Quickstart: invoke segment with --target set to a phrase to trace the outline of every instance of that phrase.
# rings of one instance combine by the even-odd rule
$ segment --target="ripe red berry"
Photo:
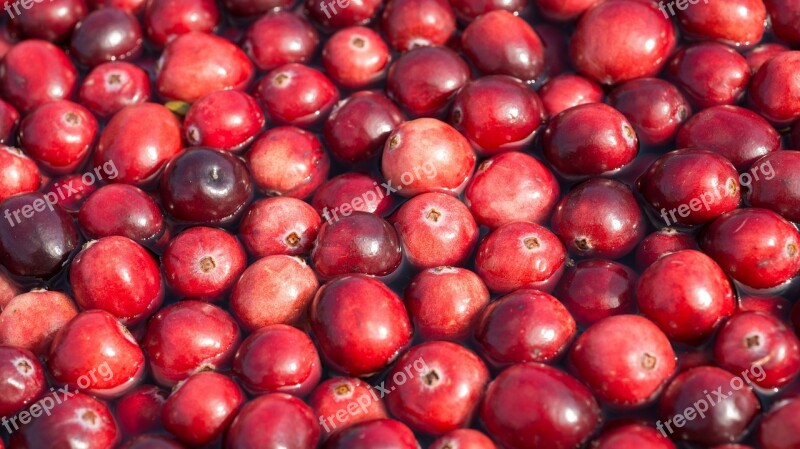
[[[445,45],[456,29],[456,17],[448,1],[442,0],[390,0],[382,14],[382,29],[394,50],[402,53],[420,47]]]
[[[540,88],[538,92],[547,115],[553,117],[568,109],[581,104],[602,102],[604,94],[601,86],[589,79],[579,75],[571,74],[561,74],[550,79]],[[619,109],[617,106],[612,104],[615,108]],[[632,117],[628,117],[630,121]]]
[[[291,449],[313,449],[317,447],[320,436],[320,431],[313,410],[299,399],[283,393],[273,393],[256,398],[244,405],[230,426],[225,439],[225,447],[240,449],[257,449],[267,447],[283,447]]]
[[[676,86],[666,81],[656,78],[640,78],[623,83],[616,87],[609,95],[609,104],[623,114],[628,119],[635,131],[640,142],[646,145],[661,145],[672,141],[681,126],[692,114],[691,105]]]
[[[97,239],[116,235],[126,237],[140,244],[150,243],[165,232],[166,226],[163,214],[155,200],[149,195],[137,187],[125,184],[110,184],[102,187],[90,195],[80,208],[78,219],[81,228],[89,238]]]
[[[17,148],[4,145],[0,145],[0,163],[4,169],[4,175],[0,181],[0,201],[4,201],[10,197],[23,193],[35,192],[40,188],[41,176],[37,163]]]
[[[0,348],[0,376],[4,379],[0,383],[0,415],[7,417],[12,416],[40,397],[46,390],[45,370],[34,354],[26,349],[14,346],[8,346],[4,344]]]
[[[458,91],[469,82],[470,78],[469,66],[459,54],[447,47],[434,46],[419,48],[402,55],[390,65],[387,77],[387,94],[408,112],[412,117],[436,117],[444,114]]]
[[[788,449],[797,446],[800,442],[800,435],[795,431],[800,423],[800,399],[779,401],[763,419],[759,426],[758,437],[758,441],[761,447],[765,449]]]
[[[253,23],[247,31],[243,42],[242,47],[258,68],[262,70],[271,70],[288,63],[306,63],[310,61],[314,54],[319,43],[319,35],[312,25],[304,18],[290,11],[279,11],[264,15]]]
[[[10,345],[28,350],[40,357],[46,353],[56,332],[78,314],[78,309],[70,297],[63,293],[57,291],[35,290],[25,293],[19,294],[2,306],[2,313],[0,313],[0,344]]]
[[[560,300],[578,323],[587,326],[609,316],[633,312],[634,298],[637,276],[633,270],[619,263],[602,259],[590,259],[580,261],[568,267],[552,295]]]
[[[767,12],[763,1],[751,0],[735,0],[715,3],[699,2],[691,8],[679,8],[675,11],[681,29],[689,38],[718,40],[737,47],[748,47],[760,41],[765,31],[765,21],[767,17]]]
[[[369,28],[358,26],[343,29],[333,34],[325,44],[322,51],[322,64],[326,71],[335,82],[344,87],[352,89],[365,87],[379,80],[384,76],[391,57],[388,46],[378,33]]]
[[[250,255],[258,258],[278,254],[301,256],[309,253],[312,248],[322,222],[318,213],[307,203],[295,198],[283,196],[277,196],[256,201],[248,209],[239,225],[238,235]]]
[[[160,47],[178,36],[193,31],[212,33],[220,21],[220,13],[216,2],[209,0],[155,0],[146,3],[143,25],[149,41]]]
[[[375,393],[372,386],[359,378],[337,377],[321,382],[313,391],[308,399],[309,404],[322,419],[319,425],[324,440],[331,435],[357,423],[379,419],[388,418],[383,399]],[[355,404],[359,407],[355,408],[349,404]],[[348,407],[356,413],[348,411]],[[344,409],[347,413],[339,412]]]
[[[115,410],[117,419],[122,433],[129,436],[139,435],[152,431],[160,430],[162,426],[162,408],[169,392],[152,385],[142,385],[117,400]]]
[[[150,99],[151,91],[150,81],[146,72],[138,66],[125,62],[108,62],[96,66],[85,77],[78,93],[78,97],[81,104],[100,117],[106,117],[111,116],[126,106],[143,103]]]
[[[3,69],[0,75],[0,88],[3,94],[3,98],[11,103],[22,113],[26,113],[38,106],[51,101],[71,98],[73,94],[78,76],[77,70],[62,49],[48,42],[39,40],[27,40],[14,45],[5,55],[2,63]]]
[[[323,73],[307,66],[296,63],[291,63],[277,67],[264,76],[256,87],[256,96],[261,103],[270,121],[280,124],[298,126],[310,126],[325,118],[339,99],[339,92],[331,80]]]
[[[398,421],[390,419],[380,419],[358,423],[348,427],[331,438],[325,446],[326,449],[369,449],[383,447],[398,449],[418,449],[419,445],[412,431],[405,425]]]
[[[184,125],[186,139],[191,146],[203,146],[223,150],[236,151],[241,149],[252,141],[261,130],[265,122],[264,115],[260,107],[254,98],[245,93],[237,91],[217,91],[201,98],[191,106],[186,115]]]

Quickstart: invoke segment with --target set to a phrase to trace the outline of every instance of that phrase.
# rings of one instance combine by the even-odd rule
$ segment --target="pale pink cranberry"
[[[322,63],[325,70],[334,81],[344,87],[351,89],[363,88],[379,80],[384,76],[391,57],[388,46],[377,32],[365,27],[349,27],[335,33],[325,44],[322,51]]]
[[[247,31],[242,47],[260,70],[271,70],[288,63],[306,63],[310,61],[314,54],[319,43],[319,35],[312,25],[303,17],[290,11],[279,11],[264,15],[253,23]]]
[[[395,201],[386,191],[380,180],[370,175],[356,172],[348,172],[330,179],[318,189],[313,198],[311,204],[322,217],[329,222],[340,219],[340,215],[349,214],[355,211],[368,212],[383,216],[390,211]]]
[[[378,419],[389,418],[383,400],[378,396],[371,385],[361,379],[352,377],[335,377],[319,384],[310,395],[308,402],[316,414],[323,417],[319,425],[324,439],[348,427],[358,423]]]
[[[37,399],[45,392],[47,385],[44,368],[33,353],[20,347],[1,345],[0,350],[0,375],[2,379],[0,383],[0,414],[4,417],[11,417]]]
[[[15,297],[2,307],[0,315],[0,344],[17,346],[31,351],[38,355],[44,355],[57,331],[78,314],[77,307],[69,296],[57,291],[33,290]]]
[[[298,199],[290,197],[279,196],[259,200],[252,204],[245,214],[239,226],[238,235],[250,255],[259,258],[271,255],[280,254],[299,256],[309,253],[313,245],[322,222],[318,213],[307,203]]]
[[[548,116],[554,116],[565,110],[578,105],[588,103],[601,103],[604,95],[602,88],[598,84],[591,80],[582,76],[573,74],[563,74],[550,79],[539,89],[538,93]]]

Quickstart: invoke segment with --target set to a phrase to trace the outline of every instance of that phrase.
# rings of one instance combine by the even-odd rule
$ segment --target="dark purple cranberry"
[[[104,62],[125,60],[137,58],[141,54],[143,43],[142,30],[136,17],[125,11],[115,8],[109,7],[92,12],[76,27],[71,40],[70,50],[80,63],[92,67]]]
[[[409,52],[401,56],[390,66],[387,77],[387,94],[413,116],[435,116],[449,105],[456,92],[470,80],[470,70],[465,61],[454,51],[446,47],[424,47]]]
[[[633,312],[637,275],[633,270],[619,263],[602,259],[591,259],[577,262],[574,266],[568,267],[553,293],[566,307],[580,325],[587,326],[609,316]]]

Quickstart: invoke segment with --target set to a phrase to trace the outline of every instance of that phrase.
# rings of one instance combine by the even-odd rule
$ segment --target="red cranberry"
[[[56,332],[79,313],[72,299],[63,293],[55,291],[33,290],[31,292],[18,295],[3,306],[0,315],[0,344],[14,346],[31,351],[41,357],[47,351]]]
[[[598,175],[617,170],[632,162],[638,153],[638,138],[632,126],[625,116],[610,106],[600,103],[588,103],[571,108],[552,118],[546,129],[542,140],[544,155],[555,168],[567,176],[587,176]]]
[[[575,379],[562,371],[536,363],[526,363],[512,366],[499,374],[489,385],[481,408],[480,415],[484,425],[497,442],[511,449],[523,449],[533,447],[539,442],[546,441],[550,449],[571,449],[579,446],[588,439],[600,422],[602,415],[597,403],[589,390]]]
[[[295,4],[296,0],[224,0],[223,4],[229,12],[236,16],[252,16],[264,14],[272,11],[276,11],[290,8]]]
[[[675,82],[687,95],[690,101],[700,109],[719,105],[734,104],[742,97],[747,87],[750,76],[749,67],[744,57],[729,47],[715,42],[707,42],[684,47],[673,56],[668,66],[668,72]]]
[[[196,31],[212,33],[220,21],[220,14],[216,2],[209,0],[154,0],[146,4],[144,24],[148,39],[157,46],[161,46],[178,36],[189,32]]]
[[[164,232],[165,226],[163,215],[160,209],[151,196],[134,186],[123,184],[111,184],[103,187],[91,194],[81,207],[78,217],[81,228],[88,237],[96,239],[116,235],[126,237],[135,241],[140,244],[152,241]]]
[[[122,449],[185,449],[185,446],[173,439],[165,436],[157,435],[140,435],[127,442],[126,444],[122,446]]]
[[[402,123],[390,134],[385,146],[381,161],[381,170],[387,181],[384,185],[388,194],[394,193],[408,197],[427,192],[440,192],[457,195],[464,189],[475,167],[476,157],[465,137],[449,125],[436,119],[428,118],[422,118]]]
[[[362,91],[353,94],[336,105],[326,120],[323,130],[323,134],[328,147],[334,156],[348,162],[357,162],[368,159],[379,153],[383,147],[389,134],[405,120],[403,114],[393,102],[380,93],[368,91]]]
[[[574,266],[568,268],[553,293],[566,307],[579,324],[587,326],[609,316],[632,312],[637,276],[635,272],[626,266],[616,262],[600,259],[578,261]]]
[[[320,288],[311,306],[310,315],[311,326],[321,351],[333,369],[350,375],[361,376],[374,373],[384,368],[398,356],[401,350],[409,344],[413,333],[413,329],[402,301],[395,293],[377,279],[362,275],[350,275],[337,278]],[[367,334],[362,329],[372,329]]]
[[[133,14],[139,14],[145,7],[146,0],[86,0],[90,10],[106,7],[115,7],[129,12]]]
[[[352,26],[365,25],[371,21],[378,11],[382,4],[381,0],[361,0],[357,1],[339,0],[327,0],[323,1],[313,0],[305,0],[305,9],[312,18],[325,29],[338,29]]]
[[[501,9],[491,11],[477,18],[468,25],[461,37],[461,45],[465,53],[480,72],[487,74],[509,75],[527,82],[536,80],[543,72],[545,56],[542,41],[530,25],[524,20],[505,10]]]
[[[657,75],[675,46],[676,38],[672,22],[658,10],[655,4],[633,0],[612,0],[598,3],[583,14],[572,36],[570,44],[570,55],[573,66],[586,76],[602,84],[613,84],[638,78]],[[623,32],[610,32],[610,30],[626,30]]]
[[[679,128],[691,115],[691,108],[687,100],[673,84],[657,78],[642,78],[623,83],[614,89],[609,96],[609,104],[623,114],[629,120],[641,142],[647,145],[660,145],[668,143],[674,138]]]
[[[466,23],[470,23],[481,15],[498,9],[502,9],[514,13],[519,13],[528,6],[528,0],[450,0],[450,5],[460,20]]]
[[[247,31],[242,47],[258,68],[262,70],[271,70],[288,63],[306,63],[311,60],[319,43],[318,33],[306,19],[289,11],[282,11],[270,14],[266,14],[253,23]]]
[[[650,427],[638,424],[626,424],[608,430],[604,432],[593,441],[591,447],[594,449],[637,449],[641,448],[654,449],[676,449],[675,443],[673,443],[661,433]]]
[[[12,144],[16,133],[16,129],[20,119],[20,113],[9,103],[0,99],[0,144],[4,145],[8,144]]]
[[[765,156],[754,163],[751,170],[747,175],[751,176],[753,183],[746,187],[746,199],[750,205],[775,211],[789,221],[800,222],[800,184],[794,174],[800,170],[800,151],[776,151]],[[763,177],[754,177],[758,170],[762,172]],[[781,181],[774,182],[775,177]],[[746,174],[742,174],[743,179]]]
[[[295,63],[291,63],[276,68],[263,77],[256,88],[256,94],[269,118],[276,123],[298,126],[307,126],[316,123],[327,116],[340,97],[334,84],[325,74],[307,66]]]
[[[493,157],[481,163],[465,191],[465,202],[479,224],[495,228],[514,221],[527,221],[542,223],[548,219],[559,197],[560,187],[554,175],[540,162],[527,154],[519,152],[507,152]]]
[[[766,414],[759,427],[758,436],[758,442],[763,449],[789,449],[797,447],[800,442],[800,435],[796,430],[800,424],[800,399],[794,399],[792,400],[782,401],[775,406]]]
[[[235,351],[238,346],[240,335],[238,325],[224,310],[207,303],[196,301],[182,301],[163,308],[150,319],[145,336],[142,341],[142,347],[147,355],[153,376],[160,385],[171,386],[197,372],[209,368],[213,369],[223,367],[232,360]]]
[[[715,39],[736,46],[750,46],[761,41],[765,28],[765,23],[767,12],[763,2],[759,0],[728,0],[720,2],[705,1],[686,7],[680,8],[676,11],[672,9],[672,5],[667,5],[671,15],[677,15],[681,30],[690,38]],[[658,7],[666,14],[666,10],[663,5]]]
[[[781,321],[789,322],[792,305],[788,299],[780,296],[740,296],[737,313],[754,312],[761,312],[779,319]]]
[[[312,269],[308,267],[302,259],[285,255],[271,255],[257,261],[248,267],[239,279],[230,297],[230,310],[246,331],[252,331],[273,324],[295,324],[303,318],[319,286],[318,282]]]
[[[480,351],[489,362],[496,366],[500,366],[528,362],[551,362],[561,356],[567,349],[575,336],[576,328],[575,321],[565,307],[554,297],[534,289],[520,289],[493,302],[484,309],[475,328],[475,335]]]
[[[192,146],[204,146],[216,149],[227,150],[238,150],[250,143],[261,130],[265,122],[263,112],[255,99],[246,93],[235,91],[217,91],[206,96],[194,103],[186,114],[184,125],[186,139]]]
[[[59,48],[49,42],[37,40],[26,40],[14,45],[5,55],[0,74],[0,86],[4,100],[11,102],[21,113],[26,113],[38,106],[51,101],[70,98],[73,94],[78,76],[77,70],[64,52]]]
[[[373,393],[373,388],[363,380],[357,378],[337,377],[320,383],[314,390],[308,400],[315,413],[322,417],[320,423],[323,439],[350,426],[362,422],[387,418],[387,413],[382,399]]]
[[[562,74],[550,79],[538,92],[547,115],[552,117],[568,109],[581,104],[602,102],[604,94],[602,88],[595,82],[579,75],[571,74]]]
[[[304,397],[318,384],[321,377],[321,361],[313,343],[306,333],[293,327],[281,324],[274,324],[259,329],[243,341],[236,354],[233,364],[233,370],[248,391],[254,394],[277,392],[292,394],[299,397]]]
[[[456,93],[470,81],[470,71],[468,65],[456,52],[446,47],[424,47],[409,52],[401,56],[390,66],[387,77],[387,94],[402,106],[411,116],[437,116],[446,110]]]
[[[142,30],[135,16],[123,10],[112,7],[108,7],[93,11],[78,24],[72,34],[70,52],[80,63],[92,67],[104,62],[135,59],[141,54],[143,43]]]
[[[781,44],[775,43],[764,43],[759,45],[746,53],[745,56],[751,71],[751,75],[754,75],[760,68],[763,64],[777,55],[791,49]],[[773,26],[775,25],[774,18],[773,20]]]
[[[153,385],[145,385],[137,388],[119,399],[116,404],[116,415],[121,429],[124,435],[138,435],[152,431],[159,430],[162,425],[162,407],[169,393]]]
[[[389,211],[394,202],[390,196],[386,196],[383,185],[379,185],[379,179],[366,174],[354,172],[348,172],[332,178],[322,185],[316,192],[311,203],[316,210],[320,214],[329,222],[333,221],[334,216],[338,217],[338,213],[352,213],[352,211],[360,211],[373,213],[377,215],[383,215]]]
[[[45,392],[46,386],[45,371],[39,361],[33,353],[20,347],[1,345],[0,350],[0,375],[3,379],[0,385],[0,414],[4,417],[13,415],[41,396]]]
[[[535,288],[547,291],[551,290],[560,279],[566,258],[566,249],[557,236],[542,226],[528,222],[513,222],[502,226],[488,234],[479,245],[475,261],[475,270],[490,290],[497,293],[506,293],[522,288]]]
[[[50,182],[44,190],[45,196],[51,198],[59,198],[58,205],[72,215],[76,215],[84,203],[86,199],[99,189],[99,183],[93,182],[98,178],[84,178],[85,173],[77,173],[57,178]],[[98,177],[103,180],[103,174]],[[98,171],[93,174],[100,173],[99,169]],[[83,181],[92,182],[88,184]]]
[[[489,380],[489,372],[480,358],[468,349],[450,342],[435,341],[425,343],[411,348],[397,363],[387,376],[389,388],[394,393],[386,396],[387,406],[392,415],[416,430],[427,434],[438,435],[466,426],[470,423],[481,400],[485,387]]]
[[[457,429],[442,436],[432,443],[429,449],[450,449],[454,448],[463,449],[497,449],[492,440],[482,433],[473,429]]]
[[[41,175],[38,167],[34,161],[17,148],[4,145],[0,145],[0,164],[3,168],[4,177],[0,178],[0,201],[4,201],[12,196],[23,193],[34,192],[38,190],[40,186]]]
[[[640,312],[657,324],[673,341],[695,343],[708,337],[725,318],[733,314],[735,306],[732,287],[722,270],[713,260],[701,252],[693,250],[683,250],[663,256],[647,268],[640,277],[637,287],[636,296]]]
[[[259,137],[253,144],[246,156],[249,168],[256,184],[261,190],[271,196],[284,195],[302,199],[311,195],[327,178],[330,166],[330,159],[316,136],[309,132],[295,127],[285,126],[270,129]]]
[[[570,0],[566,1],[560,0],[539,0],[537,4],[542,14],[547,18],[554,21],[564,22],[573,20],[578,18],[586,11],[603,0]]]
[[[42,4],[37,3],[35,8],[19,10],[19,4],[9,3],[13,9],[9,8],[8,12],[10,17],[9,26],[29,39],[41,39],[56,43],[63,41],[69,37],[78,23],[87,16],[87,3],[83,0],[55,0]]]
[[[321,224],[321,219],[318,213],[307,203],[292,197],[274,197],[256,201],[248,210],[239,226],[238,234],[249,254],[258,258],[276,254],[283,254],[297,256],[308,254],[314,243]]]
[[[126,62],[107,62],[94,67],[83,81],[78,93],[80,103],[100,117],[109,117],[126,106],[143,103],[149,99],[151,90],[149,77],[146,72],[137,66]]]
[[[335,33],[325,44],[322,51],[322,63],[326,71],[335,82],[344,87],[353,89],[368,86],[383,77],[391,56],[387,45],[378,33],[366,27],[357,26],[346,28]]]
[[[247,55],[235,45],[221,37],[196,31],[192,31],[177,37],[169,43],[162,54],[157,67],[157,88],[160,95],[166,98],[189,102],[193,102],[212,92],[220,90],[243,90],[249,85],[254,73],[254,67]]]
[[[781,39],[794,45],[800,44],[800,27],[798,27],[798,19],[800,19],[800,5],[792,1],[782,0],[765,0],[764,3],[769,14],[773,33]],[[754,4],[754,9],[758,8]]]
[[[72,172],[84,162],[94,143],[98,128],[97,121],[89,110],[78,104],[65,100],[57,100],[38,107],[26,116],[21,122],[19,132],[19,143],[26,153],[35,159],[43,167],[55,174],[64,174]]]
[[[396,270],[402,259],[401,243],[396,230],[387,222],[376,215],[366,212],[355,211],[352,215],[348,214],[322,224],[311,256],[314,267],[318,275],[323,278],[331,278],[342,274],[360,273],[378,276],[388,275]],[[453,198],[445,195],[449,199]]]
[[[467,269],[443,266],[424,270],[416,275],[407,286],[404,294],[406,307],[419,337],[425,340],[441,340],[466,341],[471,334],[482,310],[489,302],[489,292],[479,277]],[[0,323],[2,323],[2,315],[0,315]]]
[[[796,68],[800,62],[800,51],[787,51],[776,56],[765,63],[761,67],[751,80],[749,88],[749,100],[756,111],[776,126],[786,126],[800,117],[800,80],[795,79]]]
[[[745,434],[751,422],[760,410],[759,400],[744,380],[722,369],[709,366],[702,366],[683,372],[673,379],[660,400],[659,409],[661,419],[658,423],[676,437],[691,442],[709,446],[737,441]]]
[[[734,210],[723,215],[706,228],[699,239],[700,247],[720,265],[734,279],[751,288],[760,289],[775,287],[789,280],[800,273],[800,234],[792,224],[774,212],[765,209],[750,208]]]
[[[256,398],[243,406],[228,430],[225,442],[225,449],[257,449],[267,447],[279,447],[287,449],[313,449],[317,447],[320,435],[320,431],[312,409],[300,400],[292,396],[281,393],[274,393]]]
[[[697,243],[692,235],[679,232],[673,228],[663,228],[660,230],[652,233],[647,236],[641,241],[636,250],[635,255],[636,267],[642,271],[664,255],[685,249],[697,249]]]
[[[420,47],[445,45],[456,29],[456,20],[455,15],[447,0],[390,0],[382,14],[382,29],[393,49],[402,53]]]
[[[401,422],[390,419],[380,419],[372,421],[363,422],[350,426],[334,436],[324,445],[322,449],[367,449],[380,448],[403,449],[418,449],[419,446],[412,431]]]
[[[461,265],[473,251],[478,238],[478,227],[466,206],[456,198],[442,193],[425,193],[415,197],[403,204],[393,217],[393,221],[403,245],[408,260],[415,266],[421,268],[431,268],[444,265]]]

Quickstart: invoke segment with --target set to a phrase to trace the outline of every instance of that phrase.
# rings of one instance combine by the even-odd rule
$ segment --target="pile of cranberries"
[[[800,449],[800,0],[8,0],[0,26],[0,449]]]

